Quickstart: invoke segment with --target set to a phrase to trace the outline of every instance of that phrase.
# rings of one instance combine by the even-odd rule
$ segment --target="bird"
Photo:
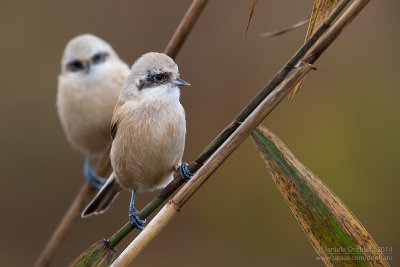
[[[174,60],[165,54],[156,52],[150,52],[143,55],[133,64],[130,72],[123,86],[117,103],[114,110],[111,126],[112,145],[110,155],[113,172],[102,188],[94,198],[83,211],[82,217],[103,213],[119,193],[122,190],[131,191],[131,199],[129,213],[129,219],[132,225],[139,229],[144,229],[145,220],[139,219],[138,212],[134,206],[135,192],[148,192],[163,188],[173,179],[173,174],[179,170],[184,179],[190,179],[193,175],[187,167],[187,163],[181,163],[185,145],[186,127],[185,111],[180,102],[180,91],[179,86],[191,85],[180,78],[178,67]]]
[[[108,147],[111,141],[109,129],[114,108],[117,102],[120,91],[125,80],[129,73],[130,69],[128,65],[120,59],[110,44],[96,36],[89,34],[82,34],[71,39],[67,44],[63,53],[61,64],[61,73],[58,77],[57,97],[56,106],[61,124],[68,141],[77,150],[86,155],[84,166],[84,174],[89,183],[93,188],[100,189],[104,183],[104,178],[96,176],[91,166],[92,161],[100,156]]]

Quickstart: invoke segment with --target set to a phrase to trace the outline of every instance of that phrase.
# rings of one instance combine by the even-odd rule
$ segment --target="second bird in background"
[[[180,101],[180,91],[178,86],[190,85],[179,77],[178,67],[170,57],[164,54],[152,52],[143,55],[135,62],[126,80],[115,108],[112,120],[111,133],[113,140],[110,157],[113,169],[112,174],[98,194],[86,208],[82,214],[83,217],[104,212],[120,191],[124,189],[132,192],[132,196],[129,214],[129,218],[132,224],[139,229],[143,229],[144,220],[140,219],[137,211],[134,207],[135,192],[142,192],[151,191],[166,186],[173,178],[174,171],[179,170],[184,177],[188,179],[191,175],[187,168],[187,164],[181,164],[185,144],[186,126],[185,113]]]
[[[60,120],[68,140],[74,147],[86,155],[85,167],[84,168],[85,175],[92,187],[99,189],[103,185],[104,181],[95,175],[91,166],[91,156],[95,157],[105,151],[111,141],[110,133],[109,129],[114,108],[124,81],[129,73],[129,66],[121,60],[113,49],[108,43],[93,35],[85,34],[73,38],[67,45],[64,52],[61,64],[62,69],[61,74],[58,78],[57,107]]]

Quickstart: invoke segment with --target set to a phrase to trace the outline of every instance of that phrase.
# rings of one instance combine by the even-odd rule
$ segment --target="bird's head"
[[[118,59],[118,56],[110,45],[102,39],[90,34],[84,34],[76,37],[69,41],[64,51],[62,62],[62,74],[67,75],[76,76],[80,78],[90,78],[96,77],[101,70],[104,70],[111,60]]]
[[[179,86],[191,85],[180,78],[179,75],[178,67],[174,60],[165,54],[154,52],[143,54],[133,65],[131,71],[126,83],[130,85],[128,89],[131,90],[135,90],[139,94],[151,94],[160,93],[177,90]],[[132,84],[136,88],[130,88]]]

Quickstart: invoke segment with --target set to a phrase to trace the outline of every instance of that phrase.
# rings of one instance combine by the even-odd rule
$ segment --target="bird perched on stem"
[[[130,223],[142,230],[145,221],[140,219],[134,205],[135,193],[150,191],[163,187],[173,179],[174,172],[178,170],[184,178],[189,179],[192,175],[188,169],[186,163],[181,164],[185,142],[186,128],[185,113],[180,101],[180,91],[178,86],[190,85],[179,77],[178,67],[170,57],[161,53],[150,52],[141,56],[134,64],[124,84],[114,111],[111,128],[111,134],[113,139],[110,157],[113,171],[110,177],[97,195],[82,213],[83,217],[104,212],[120,191],[124,189],[132,192],[129,214]]]
[[[114,107],[125,79],[129,73],[129,66],[121,60],[111,46],[101,39],[93,35],[85,34],[76,37],[69,41],[64,51],[61,64],[62,70],[58,78],[57,108],[59,117],[63,128],[69,142],[77,149],[81,152],[87,155],[85,160],[84,173],[90,184],[95,188],[99,189],[104,184],[104,180],[96,175],[91,166],[91,155],[96,156],[105,151],[111,141],[109,129]]]

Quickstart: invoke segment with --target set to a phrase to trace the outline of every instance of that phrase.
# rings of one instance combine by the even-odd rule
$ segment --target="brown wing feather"
[[[118,127],[118,121],[120,117],[119,110],[123,103],[119,102],[118,102],[115,107],[113,115],[111,122],[111,126],[110,131],[112,139],[114,139],[117,133]]]
[[[111,127],[111,136],[114,141],[114,137],[115,138],[117,132],[118,126],[117,128],[118,124],[117,125],[118,121],[117,119],[115,122],[112,122]]]

